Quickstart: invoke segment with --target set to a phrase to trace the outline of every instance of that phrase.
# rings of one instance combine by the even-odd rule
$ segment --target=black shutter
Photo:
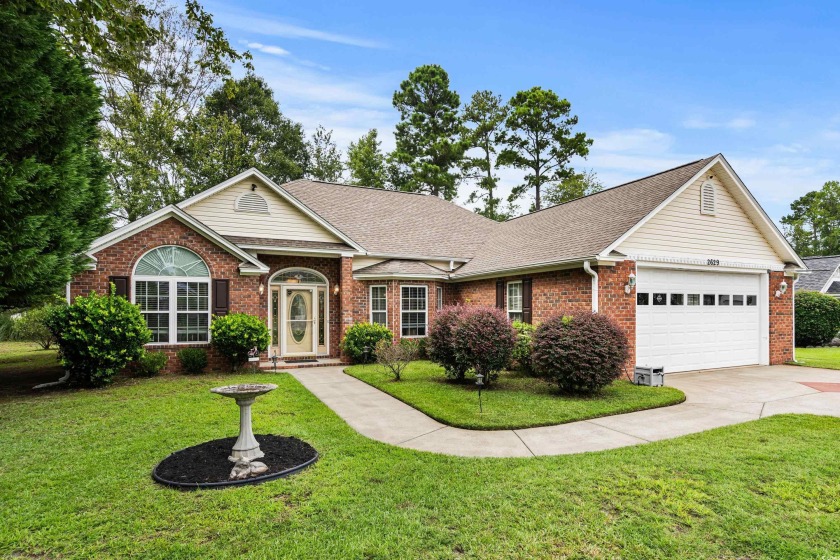
[[[496,282],[496,307],[500,309],[505,309],[505,282],[500,280]]]
[[[524,278],[522,281],[522,302],[523,322],[528,323],[532,323],[532,278]]]
[[[125,276],[109,276],[109,294],[110,292],[110,284],[114,284],[115,288],[115,295],[123,297],[127,299],[129,298],[129,277]]]
[[[229,298],[229,280],[225,279],[213,279],[212,299],[213,303],[212,310],[212,314],[217,316],[228,315],[230,305]]]

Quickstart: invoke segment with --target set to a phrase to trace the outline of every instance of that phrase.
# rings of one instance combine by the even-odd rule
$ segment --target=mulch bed
[[[234,463],[227,459],[237,438],[233,437],[210,441],[175,452],[164,459],[154,470],[152,476],[159,483],[182,488],[218,487],[257,483],[290,475],[315,462],[318,457],[317,451],[309,444],[296,438],[265,434],[255,436],[266,456],[257,460],[266,464],[268,471],[257,476],[242,480],[230,480],[229,476]]]

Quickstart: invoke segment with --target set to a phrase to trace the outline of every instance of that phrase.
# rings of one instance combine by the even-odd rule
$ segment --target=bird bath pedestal
[[[251,406],[257,397],[278,388],[273,384],[241,384],[212,388],[211,392],[227,397],[235,399],[236,403],[240,408],[240,429],[238,438],[233,447],[229,460],[234,463],[244,460],[248,462],[264,457],[264,453],[260,449],[259,443],[254,436],[252,429],[251,412]]]

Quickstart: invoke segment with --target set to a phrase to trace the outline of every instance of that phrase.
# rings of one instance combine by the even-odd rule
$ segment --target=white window
[[[139,260],[134,273],[134,302],[139,305],[148,327],[152,332],[152,343],[164,344],[200,342],[209,342],[210,305],[210,276],[209,269],[201,258],[190,250],[176,246],[163,246],[148,252]]]
[[[401,286],[401,337],[425,337],[427,328],[427,286]]]
[[[378,324],[387,326],[387,299],[386,286],[370,286],[370,322],[374,324]]]
[[[443,298],[443,288],[442,286],[438,286],[437,288],[436,286],[436,309],[438,310],[442,309],[444,305]]]
[[[522,321],[523,317],[522,306],[523,302],[522,281],[507,282],[507,311],[511,321]]]

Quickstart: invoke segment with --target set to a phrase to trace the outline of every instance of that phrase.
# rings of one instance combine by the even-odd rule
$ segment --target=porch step
[[[350,363],[337,358],[325,358],[310,362],[286,362],[282,360],[278,360],[276,368],[277,372],[292,369],[294,369],[339,366],[345,366],[350,365]],[[273,363],[269,361],[260,362],[259,369],[273,371],[275,367]]]

